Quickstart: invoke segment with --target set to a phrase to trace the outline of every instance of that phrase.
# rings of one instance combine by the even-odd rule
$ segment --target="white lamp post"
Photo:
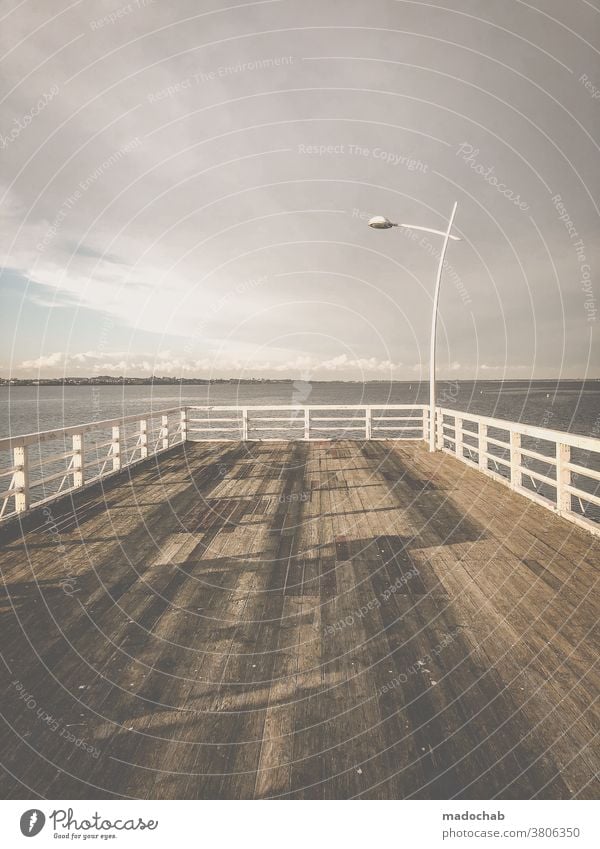
[[[387,229],[398,226],[409,229],[422,231],[442,236],[443,242],[437,272],[433,303],[430,345],[430,412],[429,435],[429,448],[431,452],[435,451],[435,409],[436,391],[435,382],[436,366],[435,362],[436,350],[436,335],[439,295],[444,259],[449,239],[460,241],[460,237],[453,235],[451,231],[457,208],[457,203],[455,202],[445,231],[409,224],[397,224],[382,216],[376,216],[370,219],[369,226],[376,229]]]

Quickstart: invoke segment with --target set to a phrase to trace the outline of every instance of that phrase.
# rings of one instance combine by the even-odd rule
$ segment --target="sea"
[[[429,388],[426,382],[287,382],[219,383],[208,385],[64,386],[0,386],[0,438],[84,423],[184,405],[367,404],[428,404]],[[600,380],[584,381],[515,381],[439,381],[437,385],[437,403],[446,408],[600,438]]]

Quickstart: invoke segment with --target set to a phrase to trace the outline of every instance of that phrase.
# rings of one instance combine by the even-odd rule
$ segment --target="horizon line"
[[[183,381],[201,381],[205,383],[219,382],[242,383],[254,382],[287,383],[301,382],[306,383],[355,383],[359,384],[376,383],[418,383],[429,384],[429,378],[401,379],[383,379],[372,378],[363,380],[350,378],[324,379],[306,379],[294,377],[182,377],[163,375],[138,376],[134,375],[93,375],[89,376],[71,375],[56,377],[0,377],[0,385],[8,384],[14,381],[22,383],[27,382],[42,382],[51,381],[55,382],[74,381],[126,381],[131,380],[148,382],[159,381],[169,381],[173,383],[179,383]],[[498,378],[486,377],[471,378],[445,377],[438,376],[435,381],[472,383],[481,382],[504,382],[508,381],[525,383],[538,382],[577,382],[600,381],[600,376],[574,377],[532,377],[528,378],[507,376]]]

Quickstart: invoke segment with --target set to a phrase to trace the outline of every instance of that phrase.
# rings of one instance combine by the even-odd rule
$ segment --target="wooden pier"
[[[5,589],[2,607],[2,712],[0,792],[3,798],[417,798],[598,798],[598,627],[597,584],[600,538],[445,452],[429,454],[423,442],[354,440],[186,442],[36,510],[3,526],[0,562]]]

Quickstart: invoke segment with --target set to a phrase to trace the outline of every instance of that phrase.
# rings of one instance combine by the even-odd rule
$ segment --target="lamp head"
[[[388,229],[393,227],[398,226],[385,217],[381,216],[375,216],[370,219],[368,223],[371,228],[378,229]]]

